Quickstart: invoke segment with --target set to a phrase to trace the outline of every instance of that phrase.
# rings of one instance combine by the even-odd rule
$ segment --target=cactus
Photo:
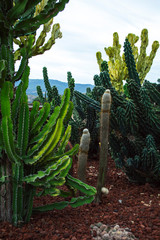
[[[75,81],[73,77],[72,79],[72,75],[71,72],[67,72],[67,76],[68,86],[70,90],[71,94],[70,99],[72,102],[74,91],[75,85]]]
[[[62,38],[62,34],[60,30],[60,26],[58,23],[54,24],[53,23],[53,19],[52,17],[49,21],[43,24],[43,28],[40,33],[36,40],[36,37],[37,33],[35,30],[33,33],[34,43],[30,52],[29,57],[30,58],[37,55],[42,54],[46,51],[47,51],[55,44],[55,40],[59,38]],[[20,60],[22,56],[21,53],[21,48],[27,46],[29,38],[28,34],[24,36],[20,36],[16,38],[14,38],[14,42],[18,47],[14,54],[14,59],[15,61]],[[35,8],[31,9],[30,13],[29,14],[24,16],[23,19],[25,20],[32,16],[32,17],[36,17],[41,13],[43,12],[46,6],[46,0],[41,0],[43,1],[39,1],[39,3]],[[47,35],[50,31],[51,33],[51,35],[49,39],[45,42]]]
[[[45,103],[39,113],[33,108],[30,114],[26,94],[27,81],[29,73],[29,69],[27,66],[23,75],[21,84],[17,88],[15,99],[11,107],[10,97],[13,90],[10,82],[6,81],[1,90],[1,105],[2,121],[1,125],[3,138],[3,147],[12,166],[12,172],[10,176],[13,191],[12,200],[13,198],[12,209],[13,213],[12,220],[14,225],[17,225],[21,222],[28,222],[31,216],[34,196],[36,195],[36,189],[41,188],[40,196],[48,194],[55,196],[67,196],[71,195],[70,188],[75,188],[85,194],[87,194],[82,198],[76,198],[76,196],[69,202],[66,201],[64,207],[69,204],[74,207],[79,206],[84,203],[88,203],[93,200],[96,190],[80,181],[75,179],[68,174],[72,164],[72,157],[78,150],[78,145],[75,145],[72,149],[65,153],[65,149],[71,134],[71,128],[69,125],[64,133],[64,127],[63,125],[69,108],[70,90],[66,89],[62,98],[61,105],[54,109],[54,111],[47,122],[50,110],[50,103]],[[62,192],[58,187],[64,184],[69,188],[69,192]],[[13,119],[15,116],[15,112],[17,115],[17,128],[13,129]],[[57,203],[52,205],[52,208],[62,208],[62,203]],[[45,206],[34,209],[37,211],[42,211],[47,208]],[[0,175],[4,182],[4,184],[1,179],[1,185],[6,184],[5,176]],[[18,106],[19,91],[21,91],[20,106]],[[33,119],[33,111],[35,116],[34,120],[31,125],[29,120]],[[19,107],[18,114],[14,111]]]
[[[78,180],[79,178],[82,182],[86,182],[86,167],[87,163],[88,155],[90,140],[90,134],[88,130],[89,129],[84,129],[83,132],[80,142],[79,152],[78,157]]]
[[[111,103],[111,99],[110,90],[106,90],[103,95],[102,97],[101,104],[100,131],[100,151],[99,168],[97,184],[97,194],[95,200],[98,204],[101,200],[102,196],[102,192],[101,190],[105,183],[107,170],[108,152],[108,148],[109,130],[109,119]]]
[[[145,81],[143,85],[140,84],[140,79],[136,69],[133,55],[131,45],[127,39],[126,40],[124,46],[124,54],[129,76],[126,87],[128,95],[123,94],[116,91],[108,77],[108,72],[104,71],[95,77],[105,83],[106,88],[110,90],[112,99],[110,122],[110,130],[109,141],[112,158],[115,160],[116,166],[123,170],[130,181],[142,184],[147,182],[154,183],[160,183],[160,157],[159,153],[160,147],[159,142],[160,126],[159,111],[156,110],[160,108],[160,94],[151,82]],[[94,100],[87,96],[81,96],[81,100],[87,104]],[[89,104],[93,108],[98,109],[99,105],[99,102],[94,101],[94,104]]]
[[[71,133],[71,128],[69,125],[65,128],[68,119],[72,113],[72,105],[70,101],[70,90],[66,89],[62,98],[60,106],[54,107],[54,111],[50,116],[50,104],[45,102],[41,110],[39,112],[39,102],[34,102],[31,112],[29,112],[28,101],[26,93],[29,75],[28,58],[30,57],[34,41],[34,35],[32,35],[41,25],[46,23],[64,9],[68,0],[56,1],[51,0],[47,1],[43,10],[35,16],[34,15],[36,5],[42,1],[38,0],[34,1],[29,0],[21,1],[13,1],[7,0],[0,3],[0,89],[0,104],[1,108],[0,125],[0,220],[12,222],[16,226],[29,221],[33,210],[33,199],[37,193],[36,188],[42,189],[38,194],[40,196],[48,194],[52,196],[72,196],[71,201],[67,201],[55,203],[51,206],[42,206],[36,209],[36,211],[42,211],[55,208],[60,209],[68,205],[75,207],[93,201],[96,190],[92,187],[74,178],[68,174],[72,164],[72,157],[78,150],[79,145],[76,145],[70,150],[66,152],[65,148],[70,137]],[[24,35],[28,35],[28,41],[26,46],[21,48],[21,55],[22,57],[18,71],[15,73],[13,39]],[[76,197],[73,193],[77,190],[84,193],[84,197]],[[68,188],[68,192],[64,192],[58,188],[65,184]],[[22,79],[15,92],[14,83],[20,79]]]
[[[47,98],[44,96],[43,95],[42,90],[40,86],[37,86],[37,93],[40,101],[42,105],[47,101],[48,102],[51,104],[51,113],[52,113],[55,107],[60,105],[61,101],[61,97],[58,92],[58,90],[56,86],[51,86],[49,80],[48,76],[47,69],[46,67],[43,67],[43,73],[44,83],[46,90],[45,96],[46,94],[47,96]],[[67,73],[68,86],[70,90],[71,94],[70,96],[70,100],[72,101],[75,84],[74,81],[70,72]]]
[[[147,56],[146,49],[147,51],[148,41],[148,30],[144,28],[141,32],[141,41],[140,52],[138,55],[138,49],[135,45],[139,39],[139,37],[134,34],[128,34],[127,38],[131,45],[134,57],[136,68],[139,75],[140,80],[141,84],[142,84],[144,80],[152,65],[154,58],[159,47],[159,43],[158,41],[154,41],[152,45],[152,49],[149,56]],[[121,46],[119,42],[119,37],[117,32],[116,31],[113,35],[113,47],[104,48],[107,55],[108,55],[109,59],[108,64],[111,81],[116,90],[120,92],[123,92],[123,80],[126,80],[128,77],[128,69],[126,65],[126,63],[124,59],[124,55],[123,53],[121,57]],[[105,70],[100,68],[103,61],[101,52],[96,52],[97,61],[101,72]]]

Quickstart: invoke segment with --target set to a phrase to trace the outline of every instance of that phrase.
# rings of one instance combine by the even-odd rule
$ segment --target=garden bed
[[[103,202],[99,205],[93,203],[89,205],[85,205],[74,209],[70,207],[68,207],[62,210],[54,210],[50,212],[42,213],[34,213],[29,223],[19,228],[14,227],[10,224],[5,222],[0,224],[0,239],[10,240],[15,239],[22,240],[36,240],[40,239],[47,240],[62,240],[66,239],[75,240],[89,240],[94,238],[91,235],[91,225],[101,222],[106,225],[112,225],[110,226],[118,225],[122,228],[129,228],[135,237],[141,240],[160,240],[160,186],[152,186],[149,184],[143,185],[139,185],[129,182],[126,177],[125,174],[115,168],[114,160],[109,159],[108,170],[106,186],[109,190],[109,194],[103,197]],[[97,159],[92,159],[88,161],[87,172],[87,183],[93,186],[96,186],[98,170],[98,163]],[[34,206],[38,206],[44,204],[59,200],[58,199],[50,197],[37,198],[34,202]],[[74,168],[74,176],[76,176],[76,162]]]

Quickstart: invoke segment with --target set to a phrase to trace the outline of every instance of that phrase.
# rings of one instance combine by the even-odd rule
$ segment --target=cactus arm
[[[33,1],[29,0],[20,0],[16,2],[14,7],[9,10],[7,14],[7,19],[8,21],[13,23],[14,22],[18,19],[19,19],[19,16],[22,16],[25,12],[27,9],[27,12],[41,1],[42,0],[37,0]]]
[[[26,51],[23,51],[25,52],[21,55],[23,56],[18,70],[16,74],[13,78],[13,82],[18,81],[21,77],[23,73],[25,68],[26,68],[28,62],[27,55]]]
[[[54,112],[50,117],[48,121],[44,126],[40,132],[33,138],[32,138],[30,142],[31,144],[36,142],[40,141],[40,139],[44,137],[44,134],[45,136],[47,132],[51,132],[53,128],[54,128],[60,112],[60,108],[58,107],[57,106],[54,110]]]
[[[48,101],[51,102],[53,97],[53,93],[52,90],[48,77],[47,69],[45,66],[43,69],[43,74],[44,82],[47,92],[48,97]]]
[[[33,105],[30,115],[30,130],[34,122],[37,117],[40,103],[38,101],[34,101],[33,104]]]
[[[66,178],[66,184],[72,187],[77,189],[83,193],[89,196],[92,196],[96,194],[96,189],[94,187],[87,185],[89,184],[84,183],[77,179],[76,179],[68,174]]]
[[[54,128],[55,124],[54,124],[57,120],[59,118],[64,119],[67,113],[69,106],[70,91],[69,89],[65,89],[64,93],[62,97],[61,104],[60,106],[55,107],[53,114],[51,115],[49,120],[48,122],[43,128],[40,133],[31,140],[31,144],[32,143],[36,141],[40,141],[40,139],[44,137],[44,136],[47,131],[49,132]]]
[[[128,70],[130,79],[134,79],[140,87],[140,81],[138,73],[136,69],[136,67],[134,57],[132,51],[131,45],[129,41],[127,40],[129,39],[126,39],[124,44],[124,48],[125,60]]]
[[[5,79],[6,73],[6,61],[4,60],[0,60],[0,87],[2,87],[2,85]]]
[[[43,93],[41,87],[39,86],[37,86],[37,93],[40,101],[42,105],[45,103],[45,98],[43,97]]]
[[[10,95],[10,91],[12,91],[13,89],[11,90],[11,83],[6,81],[3,85],[3,86],[1,90],[1,104],[2,122],[2,126],[3,140],[6,151],[7,154],[11,162],[19,162],[20,159],[19,158],[15,151],[14,139],[13,132],[13,124],[11,118],[11,114]]]
[[[69,123],[67,122],[71,119],[74,107],[73,101],[72,103],[70,100],[68,110],[64,120],[64,124]]]
[[[47,50],[48,50],[53,46],[51,45],[55,44],[55,40],[62,37],[62,34],[60,30],[60,26],[58,23],[53,25],[51,33],[51,37],[49,39],[42,47],[36,45],[40,45],[37,42],[32,51],[32,56],[33,56],[37,55],[42,54]],[[44,30],[46,30],[44,29],[41,33],[39,37],[39,38],[43,39],[43,42],[41,40],[41,46],[45,40],[46,34]],[[45,28],[45,24],[44,27]]]
[[[71,135],[71,127],[69,124],[68,126],[63,137],[62,137],[58,150],[57,154],[62,154],[64,151],[68,142]]]
[[[35,120],[33,125],[31,129],[31,135],[34,135],[42,126],[47,119],[50,111],[50,104],[46,102],[43,106],[41,110],[40,111],[38,118]]]
[[[25,159],[24,160],[26,164],[34,164],[38,162],[40,160],[45,157],[50,153],[53,151],[59,140],[61,136],[63,126],[63,122],[62,119],[58,119],[55,129],[52,133],[47,136],[47,140],[45,139],[43,139],[47,141],[40,142],[38,143],[41,148],[38,153],[31,158],[32,159],[28,158],[31,157],[27,155],[27,158]]]
[[[60,173],[62,178],[63,176],[63,174],[61,174],[61,171],[65,169],[67,166],[68,164],[70,167],[70,162],[71,162],[70,158],[68,156],[64,156],[55,163],[52,163],[46,170],[42,171],[38,171],[38,173],[36,174],[34,174],[24,177],[24,181],[31,184],[32,183],[36,182],[36,180],[40,180],[41,179],[45,182],[47,183],[48,182],[53,179],[54,179],[54,177],[59,175]]]
[[[69,204],[72,207],[77,207],[82,205],[91,203],[94,199],[94,196],[86,196],[82,197],[72,198],[70,202],[66,201],[59,202],[48,205],[37,207],[32,210],[37,211],[43,212],[46,211],[50,211],[54,209],[61,210],[68,206]]]
[[[54,162],[60,158],[61,158],[66,155],[70,157],[72,157],[76,154],[78,153],[79,148],[79,144],[75,144],[75,146],[70,150],[61,154],[59,154],[55,153],[53,157],[53,154],[48,157],[48,161],[47,159],[46,162],[51,163],[49,162]],[[43,160],[45,161],[45,159]]]
[[[27,96],[25,96],[24,101],[26,102],[22,103],[22,104],[20,108],[18,130],[18,135],[17,139],[18,143],[18,146],[20,150],[20,154],[21,156],[25,155],[28,145],[29,131],[29,108],[27,102]]]
[[[88,105],[98,111],[100,111],[100,103],[92,99],[86,95],[83,94],[77,91],[74,91],[74,95],[81,100],[88,104],[90,104]]]

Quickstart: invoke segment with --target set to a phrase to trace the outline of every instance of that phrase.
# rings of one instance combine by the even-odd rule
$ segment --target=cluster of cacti
[[[127,38],[124,45],[124,53],[126,65],[128,69],[129,78],[126,86],[128,95],[123,94],[116,91],[111,82],[107,71],[101,72],[99,78],[101,81],[105,83],[105,87],[110,90],[112,98],[110,125],[110,131],[109,140],[112,156],[115,161],[117,166],[123,169],[130,181],[141,183],[152,182],[160,182],[160,143],[159,139],[160,129],[160,116],[155,107],[155,103],[160,108],[160,94],[150,82],[146,81],[141,85],[139,76],[137,72],[136,66],[131,46]],[[95,109],[99,110],[99,101],[97,103],[87,96],[78,93],[80,98],[87,104],[90,102],[90,106]],[[103,69],[103,64],[107,65],[106,62],[101,65]]]
[[[136,65],[137,72],[138,72],[141,84],[142,84],[153,63],[153,60],[159,47],[159,43],[158,41],[154,41],[152,45],[152,49],[149,55],[147,57],[148,37],[148,31],[147,29],[143,29],[141,33],[141,44],[139,53],[138,54],[138,49],[135,45],[139,39],[139,37],[134,34],[129,33],[127,37],[126,37],[129,41],[131,45]],[[122,92],[123,92],[123,80],[126,80],[128,77],[128,70],[125,61],[124,55],[123,53],[121,57],[121,46],[119,42],[119,37],[117,32],[116,31],[113,35],[113,46],[111,47],[106,48],[106,46],[104,49],[109,59],[108,63],[110,76],[112,84],[116,89],[117,91]],[[103,61],[102,57],[101,52],[97,52],[96,55],[98,64],[99,64],[100,71],[102,71],[101,66],[101,64]]]
[[[42,1],[38,0],[33,1],[29,0],[21,1],[4,0],[0,2],[0,91],[0,104],[1,108],[0,125],[0,216],[0,220],[13,222],[14,225],[29,221],[33,208],[33,198],[37,193],[36,188],[41,189],[37,196],[49,194],[52,196],[60,196],[64,197],[73,196],[70,201],[65,201],[35,208],[36,211],[43,211],[50,210],[54,208],[61,209],[68,205],[75,207],[92,201],[96,192],[95,188],[89,186],[74,178],[68,174],[72,164],[72,157],[78,150],[78,144],[66,153],[65,149],[71,134],[71,125],[66,126],[72,114],[73,105],[70,101],[70,90],[66,89],[62,98],[60,106],[54,107],[54,111],[50,116],[50,105],[47,101],[39,112],[39,102],[34,101],[32,110],[29,112],[28,99],[26,93],[30,69],[27,65],[29,57],[31,53],[34,40],[34,36],[29,34],[35,32],[41,25],[46,23],[53,17],[63,10],[68,0],[55,1],[53,0],[45,1],[46,5],[40,13],[34,16],[35,6]],[[13,39],[25,35],[29,35],[27,46],[21,49],[22,59],[18,70],[15,74],[14,65],[14,58]],[[75,194],[76,189],[86,195],[82,197],[76,197]],[[22,79],[15,92],[14,87],[14,82],[20,79]],[[62,191],[59,187],[65,184],[68,188],[67,192]]]

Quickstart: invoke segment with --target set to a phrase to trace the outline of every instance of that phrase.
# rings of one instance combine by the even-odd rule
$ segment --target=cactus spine
[[[90,134],[88,130],[89,129],[84,129],[83,132],[80,142],[78,158],[78,179],[79,179],[84,182],[86,182],[86,170],[88,155],[90,140]]]
[[[95,201],[96,201],[98,204],[101,200],[102,191],[101,190],[105,183],[106,177],[107,168],[108,154],[109,128],[109,119],[111,103],[111,99],[110,90],[107,89],[103,95],[102,98],[101,103],[101,107],[100,126],[100,153],[99,166],[99,170],[97,184],[97,193]]]

